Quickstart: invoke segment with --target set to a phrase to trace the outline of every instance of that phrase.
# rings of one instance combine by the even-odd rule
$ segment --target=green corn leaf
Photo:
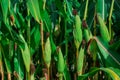
[[[63,7],[59,7],[64,4],[59,0],[55,0],[56,7],[57,7],[60,12],[58,13],[61,15],[66,18],[67,16],[67,15],[64,10]]]
[[[10,16],[13,16],[14,20],[14,23],[17,25],[13,27],[20,28],[21,26],[21,25],[19,21],[19,17],[18,19],[17,16],[14,11],[13,7],[11,7],[10,12]]]
[[[56,46],[53,40],[52,36],[50,36],[51,45],[52,53],[53,54],[56,50]]]
[[[41,13],[41,17],[44,23],[45,23],[46,31],[49,32],[51,31],[52,27],[51,20],[49,15],[47,11],[46,10],[42,10]]]
[[[39,25],[35,25],[31,31],[31,38],[32,36],[30,44],[31,46],[31,54],[32,56],[35,52],[37,48],[38,49],[40,41],[40,34]]]
[[[8,44],[3,44],[2,42],[1,48],[1,52],[3,56],[2,58],[3,58],[7,72],[7,73],[11,73],[12,71],[11,65],[10,62],[11,64],[10,60],[9,55],[8,53],[10,52],[5,50],[8,49]]]
[[[71,80],[70,72],[69,72],[67,64],[65,64],[65,68],[63,74],[65,80]]]
[[[15,52],[14,57],[14,70],[16,73],[17,75],[18,73],[18,80],[23,80],[24,78],[24,66],[22,56],[19,52],[17,52],[19,53]],[[19,51],[19,50],[18,49],[18,51]]]
[[[40,15],[39,2],[41,1],[37,0],[27,0],[27,6],[30,12],[35,19],[39,24],[40,21]]]
[[[120,76],[120,75],[116,74],[118,73],[115,73],[114,69],[112,70],[108,68],[100,68],[100,70],[102,70],[108,74],[110,75],[113,80],[119,80],[120,79],[119,75]]]
[[[5,35],[6,35],[6,37],[10,40],[14,40],[14,38],[11,27],[10,25],[6,23],[7,24],[3,23],[2,25],[3,25],[1,28],[2,33]]]
[[[77,80],[84,80],[88,77],[95,75],[98,71],[102,70],[103,71],[109,75],[110,75],[110,77],[114,80],[119,80],[120,78],[120,76],[119,78],[120,75],[117,74],[116,71],[117,73],[118,69],[112,68],[113,69],[109,68],[93,68],[90,70],[91,71],[87,73],[80,76],[79,75],[79,79]],[[120,71],[120,70],[119,70],[119,71]]]
[[[51,46],[49,37],[48,36],[46,43],[45,44],[45,48],[43,56],[44,54],[44,60],[48,68],[50,67],[51,57]]]
[[[20,51],[21,49],[22,56],[24,63],[25,67],[28,73],[30,70],[30,52],[27,44],[24,39],[24,38],[21,34],[19,35],[22,40],[24,43],[24,45],[19,45]]]
[[[38,26],[34,26],[35,28],[34,34],[33,35],[35,36],[33,36],[35,43],[34,44],[34,48],[36,46],[37,48],[39,41],[40,43],[40,31]]]
[[[110,50],[109,47],[106,46],[100,43],[98,39],[97,44],[102,56],[104,57],[101,57],[105,59],[105,64],[107,67],[112,66],[119,68],[120,68],[119,65],[120,67],[120,63],[119,56],[120,56],[117,52],[113,51]],[[103,61],[104,61],[104,60],[103,59]]]
[[[111,51],[109,47],[106,43],[107,42],[103,42],[102,40],[95,37],[94,36],[93,41],[95,41],[97,44],[98,50],[100,53],[100,55],[105,66],[107,67],[112,66],[113,67],[120,68],[120,61],[119,56],[120,56],[117,52],[113,51]]]
[[[110,49],[112,49],[116,51],[119,49],[120,49],[120,40],[118,41],[117,41],[114,43],[110,45]]]
[[[6,24],[7,15],[8,13],[8,9],[10,4],[10,0],[2,0],[1,2],[1,6],[3,15],[3,19]]]
[[[19,11],[17,17],[15,14],[16,23],[18,26],[21,25],[20,27],[17,28],[21,28],[19,29],[24,30],[28,27],[23,16]]]
[[[97,13],[99,13],[102,19],[105,20],[105,0],[97,0],[97,4],[96,5],[97,9]]]
[[[70,17],[74,16],[72,14],[72,3],[68,2],[68,0],[65,0],[67,7],[68,13],[70,16]]]

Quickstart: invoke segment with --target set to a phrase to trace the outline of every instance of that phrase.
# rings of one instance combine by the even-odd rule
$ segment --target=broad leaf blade
[[[116,75],[118,74],[113,71],[115,69],[112,70],[108,68],[100,68],[100,70],[102,70],[109,74],[113,80],[120,80],[120,76],[119,78],[120,75]]]
[[[31,55],[33,55],[38,48],[39,47],[40,39],[40,32],[39,25],[35,25],[31,30],[31,38],[32,36],[30,44],[31,48]]]
[[[71,80],[71,77],[69,71],[67,67],[68,67],[67,64],[65,64],[65,68],[63,74],[65,80]]]
[[[6,24],[7,13],[8,15],[8,10],[10,2],[9,0],[2,0],[1,2],[1,6],[3,15],[3,19]]]
[[[39,24],[40,21],[40,13],[39,4],[39,0],[28,0],[27,2],[27,6],[30,12],[35,19]]]
[[[105,0],[97,0],[97,14],[98,12],[104,21],[105,19]]]
[[[100,42],[100,39],[99,39],[95,37],[94,38],[94,39],[97,43],[98,48],[100,52],[101,57],[102,55],[103,61],[104,63],[105,61],[105,66],[109,67],[110,66],[118,68],[120,68],[119,65],[120,67],[120,61],[119,57],[120,55],[114,51],[112,51],[110,50],[108,45],[107,44],[106,45],[104,41],[104,44],[102,43],[103,41]]]
[[[84,80],[88,77],[93,76],[100,70],[104,71],[106,73],[111,76],[112,79],[115,80],[120,80],[120,76],[119,78],[120,74],[119,76],[114,70],[116,69],[112,68],[114,69],[108,68],[92,68],[91,71],[83,75],[79,76],[79,80]]]
[[[23,80],[24,78],[24,66],[21,54],[18,53],[20,52],[16,53],[15,51],[14,62],[14,70],[16,73],[17,75],[18,73],[18,78],[19,80]]]
[[[51,20],[47,11],[45,10],[41,10],[41,15],[42,19],[45,24],[47,30],[45,31],[50,32],[52,28]]]
[[[25,67],[28,73],[30,70],[30,52],[27,44],[24,39],[22,35],[20,35],[21,39],[24,41],[24,45],[19,45],[22,55],[22,56],[24,63]]]

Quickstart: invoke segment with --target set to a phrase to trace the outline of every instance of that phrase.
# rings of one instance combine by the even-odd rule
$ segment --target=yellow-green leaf
[[[20,37],[24,43],[25,44],[21,45],[23,44],[19,45],[22,55],[22,56],[24,63],[25,67],[28,73],[30,70],[30,53],[27,43],[25,41],[23,36],[21,34]]]
[[[113,80],[120,80],[119,74],[118,76],[115,72],[108,68],[100,68],[100,70],[102,70],[109,74],[111,76]]]

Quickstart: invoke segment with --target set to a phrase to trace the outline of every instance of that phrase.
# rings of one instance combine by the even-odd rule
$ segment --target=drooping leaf
[[[101,40],[95,37],[94,36],[93,41],[95,41],[97,43],[98,51],[101,53],[99,54],[103,60],[101,61],[103,61],[105,66],[107,67],[111,66],[112,67],[120,68],[119,65],[120,67],[120,62],[119,58],[120,54],[116,53],[118,52],[112,51],[110,50],[108,44],[107,43],[103,41],[101,43]]]
[[[120,78],[120,76],[119,78],[120,75],[117,74],[116,71],[116,69],[106,68],[93,68],[90,70],[91,71],[87,73],[80,76],[79,75],[79,80],[84,80],[88,77],[95,75],[99,70],[101,70],[108,74],[109,76],[110,74],[110,77],[114,80],[119,80]],[[114,72],[114,70],[115,70],[115,71]]]
[[[100,70],[102,70],[106,72],[106,73],[110,75],[113,80],[119,80],[120,79],[120,75],[119,75],[116,73],[115,73],[114,69],[112,70],[108,68],[100,68]]]
[[[24,63],[25,67],[28,73],[30,70],[30,53],[27,43],[25,41],[24,37],[21,35],[19,35],[20,37],[24,42],[24,44],[23,45],[19,45],[20,51],[21,49],[22,56]]]
[[[27,0],[27,6],[30,12],[35,19],[39,24],[40,21],[40,11],[39,6],[40,0]]]

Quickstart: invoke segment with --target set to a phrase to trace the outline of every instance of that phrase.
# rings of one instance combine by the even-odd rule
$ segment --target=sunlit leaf
[[[39,2],[41,1],[37,0],[27,0],[27,6],[30,12],[35,19],[39,24],[40,21],[40,15]]]
[[[83,80],[87,78],[88,77],[95,75],[98,71],[102,70],[103,71],[109,75],[110,75],[110,77],[114,80],[119,80],[120,79],[119,75],[120,77],[120,75],[117,74],[114,70],[115,69],[107,68],[93,68],[90,70],[91,71],[85,74],[80,76],[79,79],[79,80]]]
[[[1,5],[3,16],[4,21],[6,24],[7,13],[8,15],[8,10],[10,2],[9,0],[3,0],[1,1]]]
[[[97,0],[97,7],[96,5],[97,9],[97,14],[98,12],[104,21],[105,19],[105,0]]]
[[[117,52],[113,51],[110,50],[108,45],[103,41],[104,42],[99,41],[101,40],[99,39],[95,37],[94,36],[93,41],[95,41],[97,44],[98,50],[100,53],[101,57],[103,60],[101,61],[103,61],[105,66],[109,67],[109,66],[113,67],[120,68],[119,65],[120,67],[120,63],[119,56],[120,56]]]
[[[27,70],[28,73],[30,69],[30,52],[27,44],[24,39],[22,35],[20,35],[21,39],[24,41],[24,45],[19,45],[22,55],[22,56],[26,70]]]

